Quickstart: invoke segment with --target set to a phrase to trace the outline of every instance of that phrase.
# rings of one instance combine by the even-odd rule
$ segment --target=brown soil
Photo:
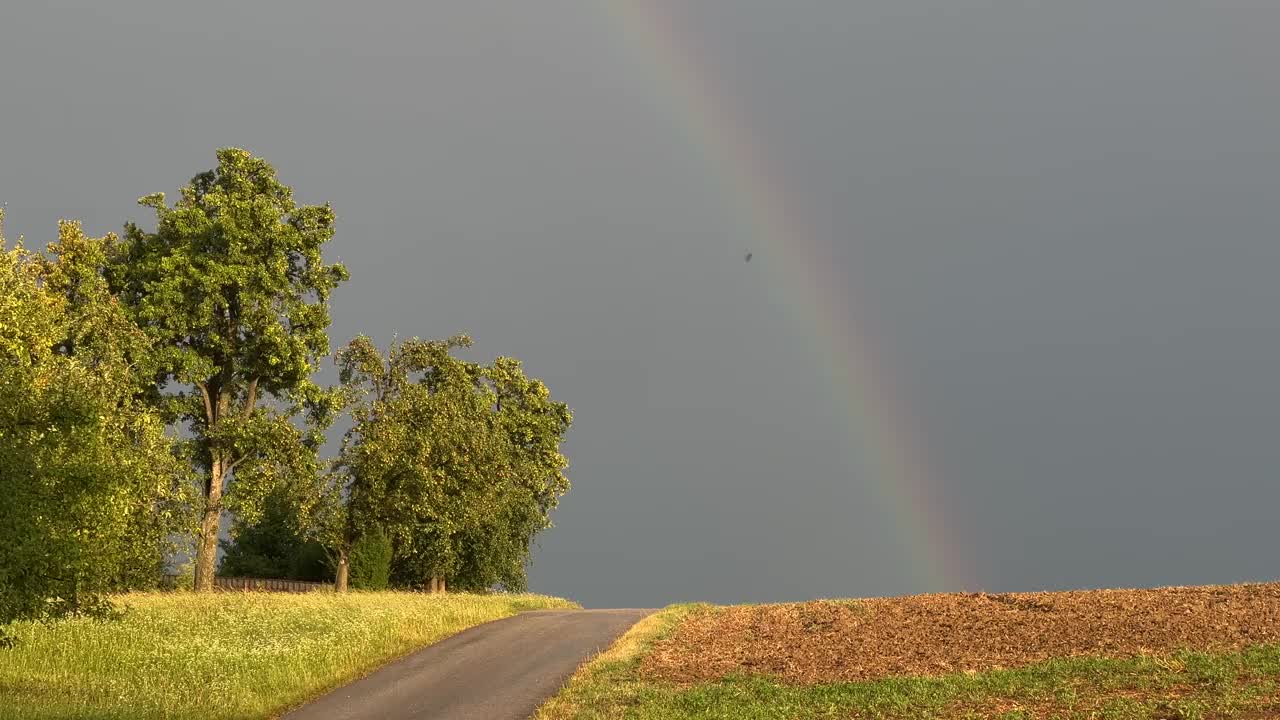
[[[895,598],[718,608],[692,614],[668,639],[658,642],[639,668],[645,677],[681,682],[712,680],[736,673],[762,673],[800,684],[871,679],[897,675],[927,676],[1018,667],[1055,658],[1086,656],[1115,658],[1168,654],[1178,650],[1235,651],[1247,646],[1280,642],[1280,583],[1246,585],[1007,594],[940,594]]]

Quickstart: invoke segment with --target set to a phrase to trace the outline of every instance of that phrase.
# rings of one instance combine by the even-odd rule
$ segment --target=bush
[[[326,550],[319,542],[309,541],[296,548],[291,557],[288,578],[290,579],[311,582],[325,582],[332,583],[334,579],[335,566]]]
[[[350,556],[349,581],[351,589],[372,590],[385,590],[389,586],[392,551],[391,539],[380,527],[376,527],[371,531],[366,533],[353,547]]]
[[[262,515],[254,523],[248,523],[237,519],[233,525],[231,540],[221,540],[220,544],[224,551],[218,570],[219,576],[233,576],[286,579],[316,582],[332,582],[334,567],[323,547],[317,542],[307,540],[298,528],[300,524],[296,511],[285,494],[277,492],[265,498]]]

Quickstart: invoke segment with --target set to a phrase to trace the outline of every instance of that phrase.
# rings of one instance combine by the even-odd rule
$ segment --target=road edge
[[[689,614],[710,606],[700,603],[670,605],[644,615],[606,649],[585,661],[556,693],[541,705],[530,720],[572,720],[578,717],[586,704],[597,698],[602,698],[601,687],[628,682],[635,667],[654,643],[670,635]]]
[[[425,649],[443,642],[464,632],[509,619],[523,614],[550,611],[567,611],[578,612],[585,609],[579,605],[575,607],[553,608],[531,608],[517,611],[510,614],[461,628],[454,632],[434,640],[426,644],[414,647],[396,656],[388,658],[358,675],[350,677],[335,685],[330,686],[286,707],[278,708],[264,718],[264,720],[281,720],[291,713],[320,698],[343,687],[363,680],[389,666]]]

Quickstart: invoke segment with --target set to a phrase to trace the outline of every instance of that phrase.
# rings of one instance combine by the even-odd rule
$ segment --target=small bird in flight
[[[753,253],[749,252],[745,254],[745,260],[746,262],[750,262],[753,256]]]

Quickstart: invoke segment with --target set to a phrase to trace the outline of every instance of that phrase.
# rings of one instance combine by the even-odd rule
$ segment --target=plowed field
[[[693,613],[669,637],[656,643],[638,668],[641,677],[685,683],[713,680],[740,673],[768,675],[796,685],[877,679],[892,676],[927,676],[1017,668],[1056,658],[1164,656],[1180,650],[1230,652],[1253,646],[1280,643],[1280,583],[1263,584],[1008,594],[942,594],[883,599],[709,608]]]

